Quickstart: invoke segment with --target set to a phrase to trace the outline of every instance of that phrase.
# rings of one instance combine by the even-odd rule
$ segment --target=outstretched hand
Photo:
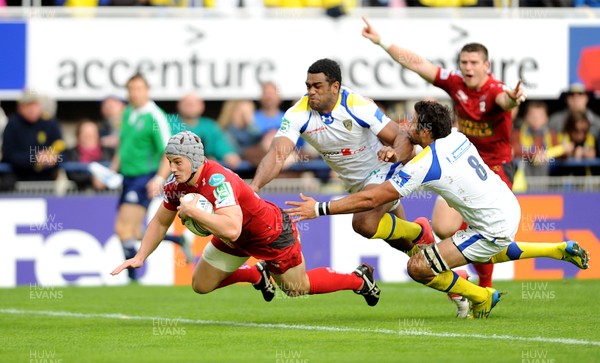
[[[509,91],[506,91],[508,96],[518,105],[522,104],[527,99],[527,95],[523,88],[521,87],[522,83],[522,79],[521,81],[520,79],[515,88]]]
[[[375,31],[375,30],[364,16],[362,18],[366,25],[362,30],[362,36],[370,40],[375,44],[379,44],[381,39],[381,38],[380,34]]]
[[[132,257],[134,258],[128,259],[125,261],[111,272],[111,276],[112,274],[113,276],[118,274],[125,269],[130,268],[137,268],[142,267],[143,263],[143,261],[136,257]]]
[[[300,197],[303,201],[302,202],[292,201],[286,201],[285,204],[297,207],[293,208],[284,209],[284,212],[288,213],[292,218],[293,222],[299,222],[303,220],[313,219],[317,217],[315,209],[316,200],[311,197],[307,197],[300,193]]]

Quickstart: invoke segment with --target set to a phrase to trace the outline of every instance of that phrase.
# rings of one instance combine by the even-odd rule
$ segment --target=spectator
[[[596,143],[594,138],[590,131],[591,125],[585,113],[571,113],[567,118],[563,131],[558,136],[558,141],[561,147],[561,155],[563,160],[567,160],[578,161],[594,159],[596,156]],[[551,171],[552,175],[592,175],[592,170],[588,165],[574,166],[563,166],[559,165]]]
[[[72,148],[65,151],[65,161],[77,162],[87,164],[91,162],[110,162],[114,155],[115,149],[106,147],[101,145],[99,129],[97,124],[89,120],[84,120],[77,125],[76,134],[77,144]],[[104,184],[87,171],[68,171],[66,176],[77,184],[79,190],[84,190],[92,187],[97,190],[101,190],[105,189]]]
[[[536,101],[532,101],[527,104],[522,124],[519,129],[513,130],[512,137],[513,152],[515,159],[520,159],[519,166],[522,170],[525,176],[547,176],[549,172],[549,159],[553,156],[548,153],[557,143],[557,134],[548,126],[549,120],[547,105],[543,102]]]
[[[109,96],[102,101],[101,106],[101,111],[102,119],[99,128],[102,146],[115,149],[118,147],[120,134],[122,114],[126,106],[123,100],[115,96]]]
[[[267,82],[262,84],[262,91],[259,109],[254,112],[254,121],[261,134],[265,134],[273,130],[277,131],[279,129],[284,113],[280,108],[281,100],[276,85],[272,82]]]
[[[600,117],[589,109],[588,105],[591,93],[586,90],[584,85],[579,83],[574,83],[569,88],[562,96],[563,96],[567,104],[567,108],[552,114],[550,118],[550,127],[557,133],[562,132],[570,112],[579,113],[585,113],[590,123],[591,131],[593,135],[597,135],[600,131]]]
[[[10,164],[17,179],[22,181],[43,180],[55,180],[58,173],[58,165],[63,157],[59,156],[64,150],[65,146],[59,126],[56,120],[52,119],[46,120],[42,118],[42,99],[40,95],[27,89],[18,102],[16,114],[11,116],[4,131],[2,149],[3,161]]]
[[[262,136],[254,122],[255,107],[253,101],[243,100],[231,100],[225,102],[218,118],[218,125],[227,132],[237,148],[238,154],[245,160],[249,161],[252,165],[256,166],[265,154],[268,148],[261,144]]]
[[[169,118],[172,133],[175,134],[187,130],[191,131],[200,137],[204,145],[204,152],[206,157],[218,161],[227,167],[233,169],[237,169],[241,163],[241,159],[235,148],[231,143],[224,131],[219,128],[216,121],[211,118],[203,116],[205,108],[205,104],[202,98],[193,93],[189,93],[180,99],[177,105],[178,114]]]

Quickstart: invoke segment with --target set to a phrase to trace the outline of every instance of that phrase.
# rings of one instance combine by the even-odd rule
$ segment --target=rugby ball
[[[201,197],[198,200],[196,207],[208,213],[214,213],[214,209],[212,203],[202,195],[197,193],[188,193],[183,198],[184,201],[189,201],[193,200],[197,196]],[[193,233],[200,236],[208,236],[212,234],[211,232],[206,229],[198,222],[191,218],[185,218],[182,223]]]

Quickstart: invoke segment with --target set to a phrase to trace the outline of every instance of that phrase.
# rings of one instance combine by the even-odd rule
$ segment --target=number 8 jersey
[[[465,135],[457,131],[453,131],[447,137],[438,139],[428,146],[400,170],[390,181],[402,197],[406,196],[417,189],[420,185],[435,192],[445,199],[450,206],[459,212],[465,221],[487,239],[491,241],[497,238],[505,238],[514,239],[520,220],[521,211],[516,197],[503,181],[483,161],[474,145],[469,141]]]

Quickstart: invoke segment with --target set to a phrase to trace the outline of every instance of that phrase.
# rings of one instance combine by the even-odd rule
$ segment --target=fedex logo
[[[522,195],[518,197],[522,212],[521,223],[515,239],[519,241],[534,242],[557,242],[569,240],[576,240],[592,256],[600,255],[600,242],[596,233],[592,228],[597,228],[597,224],[594,220],[595,216],[588,211],[593,209],[585,204],[597,202],[597,195],[584,194],[574,194],[566,196],[562,195]],[[581,270],[569,263],[545,258],[520,260],[514,263],[515,269],[514,278],[522,280],[531,279],[594,278],[600,278],[600,271],[594,267],[594,259],[590,259],[590,268],[586,270]]]
[[[90,213],[90,200],[62,198],[35,198],[29,199],[15,198],[13,199],[0,199],[0,210],[7,211],[0,220],[0,287],[8,287],[31,284],[46,286],[78,285],[82,286],[101,285],[118,285],[127,283],[128,278],[126,273],[115,276],[110,275],[111,270],[123,261],[122,242],[112,233],[99,234],[103,227],[93,229],[90,225],[111,226],[114,220],[114,202],[94,206],[94,212]],[[169,244],[159,246],[155,254],[147,261],[141,283],[167,284],[172,282],[172,275],[173,249]],[[105,240],[97,237],[98,234],[109,237]],[[108,222],[98,216],[107,216]]]

